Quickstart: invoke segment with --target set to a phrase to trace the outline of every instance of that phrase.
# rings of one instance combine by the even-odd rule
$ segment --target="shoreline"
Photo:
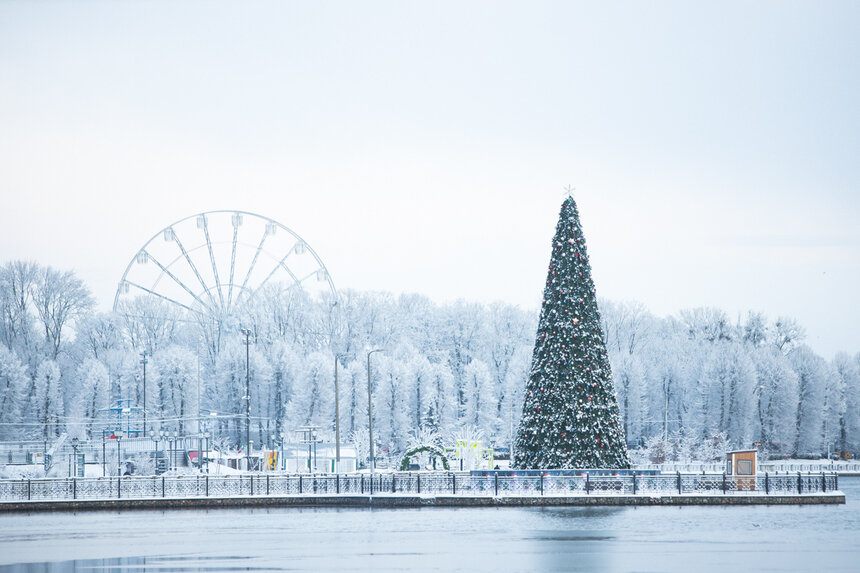
[[[203,497],[82,500],[51,500],[0,502],[0,514],[11,513],[146,510],[168,509],[172,510],[193,509],[287,507],[317,508],[328,507],[363,508],[475,507],[528,507],[639,506],[739,506],[762,505],[839,505],[847,503],[844,493],[837,491],[832,493],[780,495],[634,495],[530,496],[508,497],[437,495],[322,495]]]

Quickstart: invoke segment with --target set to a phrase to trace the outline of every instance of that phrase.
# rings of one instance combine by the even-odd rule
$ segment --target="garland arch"
[[[400,465],[400,471],[408,471],[409,462],[412,457],[418,454],[426,452],[433,454],[436,457],[441,459],[445,471],[450,470],[449,462],[442,449],[434,446],[424,445],[411,449],[405,453]]]

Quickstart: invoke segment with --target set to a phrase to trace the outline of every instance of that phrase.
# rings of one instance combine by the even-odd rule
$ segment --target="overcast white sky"
[[[323,258],[339,288],[420,292],[438,300],[505,301],[537,309],[565,184],[574,185],[600,297],[641,301],[660,316],[693,306],[718,306],[736,315],[749,309],[796,317],[808,330],[808,343],[828,358],[838,350],[860,351],[860,161],[860,2],[286,2],[0,1],[0,262],[22,258],[77,271],[107,310],[127,262],[151,235],[175,220],[208,209],[242,209],[267,215],[300,233]]]

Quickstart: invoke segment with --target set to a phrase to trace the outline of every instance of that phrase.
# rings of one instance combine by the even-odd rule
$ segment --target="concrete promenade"
[[[589,506],[720,506],[845,504],[845,496],[841,491],[828,493],[765,495],[758,494],[710,495],[588,495],[566,496],[503,496],[411,495],[356,495],[352,494],[330,495],[252,496],[126,499],[51,500],[0,502],[0,513],[23,513],[53,511],[106,511],[275,507],[329,507],[374,508],[461,507],[566,507]]]

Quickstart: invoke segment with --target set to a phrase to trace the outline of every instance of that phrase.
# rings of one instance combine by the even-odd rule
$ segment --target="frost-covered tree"
[[[37,312],[44,335],[48,356],[56,361],[64,340],[63,335],[71,322],[91,311],[95,304],[87,286],[70,271],[59,271],[48,266],[39,270],[32,294],[33,304]]]
[[[514,307],[496,303],[490,305],[487,330],[488,334],[487,344],[489,360],[485,360],[492,376],[491,389],[495,397],[495,407],[490,416],[495,425],[485,428],[489,435],[499,437],[509,434],[509,418],[512,404],[521,400],[521,389],[527,374],[529,363],[528,347],[524,344],[537,327],[530,321],[523,320],[522,312]],[[521,412],[521,403],[516,404]],[[510,442],[510,436],[505,441]]]
[[[138,354],[145,351],[150,355],[157,353],[159,349],[177,343],[176,339],[180,321],[183,317],[178,308],[162,300],[152,297],[140,296],[128,301],[121,301],[118,310],[118,316],[121,317],[125,336],[134,352]]]
[[[444,433],[453,428],[457,421],[457,406],[454,397],[454,378],[447,363],[433,363],[431,366],[429,388],[430,386],[430,403],[427,416],[427,426],[440,433]]]
[[[762,442],[762,449],[770,454],[788,454],[793,450],[795,438],[798,403],[798,376],[792,369],[791,364],[776,346],[769,346],[753,354],[756,369],[755,406],[755,415],[756,421],[754,435],[756,441]]]
[[[160,351],[152,357],[151,367],[155,389],[155,399],[148,402],[148,417],[156,423],[160,422],[162,429],[182,432],[197,431],[197,394],[198,372],[196,355],[186,348],[174,345]]]
[[[276,437],[287,431],[293,429],[288,423],[286,412],[286,405],[292,398],[299,376],[302,360],[291,347],[282,341],[276,340],[266,351],[271,370],[271,382],[268,386],[267,409],[267,416],[272,419],[272,428]]]
[[[286,408],[288,421],[295,427],[310,425],[319,426],[328,431],[333,429],[334,421],[334,364],[332,355],[319,352],[314,352],[307,357],[300,372],[296,390]]]
[[[515,466],[522,468],[625,468],[629,466],[626,443],[615,394],[588,256],[575,202],[571,196],[563,203],[555,235],[531,367],[517,440]]]
[[[831,411],[828,421],[828,429],[826,437],[832,447],[832,451],[848,452],[855,448],[856,440],[853,444],[849,438],[854,435],[860,422],[860,411],[858,407],[860,403],[860,360],[851,357],[846,353],[838,353],[833,359],[833,371],[834,375],[831,379],[829,404]]]
[[[81,290],[57,288],[73,275],[20,261],[0,265],[0,347],[6,350],[0,361],[0,439],[29,437],[66,431],[78,437],[110,426],[115,420],[98,412],[121,399],[139,407],[142,402],[141,351],[150,354],[147,390],[150,422],[195,431],[198,355],[202,410],[208,422],[207,430],[235,446],[245,439],[245,352],[239,326],[253,329],[251,356],[252,439],[255,443],[302,426],[311,407],[327,432],[334,426],[333,393],[321,404],[307,398],[314,396],[313,354],[323,353],[330,372],[336,351],[339,358],[341,436],[367,428],[366,348],[385,348],[387,352],[374,358],[374,409],[380,450],[397,451],[415,431],[431,430],[447,437],[464,424],[478,424],[486,443],[508,450],[512,426],[519,426],[534,354],[538,312],[509,305],[465,302],[438,304],[421,295],[342,291],[337,305],[313,299],[287,285],[269,284],[235,308],[234,316],[221,321],[202,320],[164,302],[146,296],[120,305],[118,314],[63,313],[63,296]],[[759,440],[769,455],[819,455],[828,450],[860,454],[859,356],[839,355],[829,363],[802,346],[803,330],[793,318],[772,319],[753,311],[732,320],[721,309],[699,308],[657,318],[635,302],[600,301],[600,315],[627,445],[646,457],[644,446],[657,438],[667,459],[704,454],[716,435],[724,435],[726,448],[746,447]],[[56,363],[61,415],[53,414],[49,432],[44,421],[48,387],[36,373],[45,360]],[[175,350],[185,354],[186,383],[159,384],[158,363],[162,356]],[[384,397],[382,371],[395,375],[386,381],[399,399]],[[333,392],[333,373],[318,378],[327,392]],[[486,366],[490,383],[480,375]],[[142,429],[142,418],[130,422]]]
[[[351,432],[348,435],[348,441],[352,444],[355,449],[358,462],[361,467],[365,467],[369,459],[370,453],[370,444],[369,431],[367,427],[364,427]],[[378,451],[375,444],[374,450]]]
[[[852,357],[853,365],[849,370],[850,374],[846,376],[845,380],[846,388],[846,404],[844,422],[844,444],[842,452],[860,452],[860,352]]]
[[[823,359],[815,354],[808,346],[802,345],[792,350],[789,354],[789,358],[798,377],[798,406],[796,418],[796,425],[795,444],[792,452],[796,455],[817,455],[823,451],[824,438],[823,433],[823,417],[825,410],[825,390],[828,373],[828,365]]]
[[[712,342],[734,340],[735,333],[725,312],[715,308],[695,308],[680,311],[680,321],[687,330],[688,336],[692,339]]]
[[[6,348],[27,360],[30,367],[34,372],[38,356],[34,315],[31,311],[32,292],[35,288],[40,268],[35,262],[13,261],[0,268],[0,339]]]
[[[341,402],[340,402],[342,425],[342,429],[347,435],[367,427],[367,402],[368,404],[366,373],[363,362],[359,360],[347,363],[339,382]]]
[[[760,346],[766,343],[768,338],[769,330],[764,314],[750,311],[747,316],[746,322],[743,326],[743,341],[754,346]]]
[[[432,393],[432,366],[427,358],[410,348],[409,354],[405,357],[405,367],[408,377],[405,390],[407,394],[405,406],[407,410],[407,426],[411,428],[413,432],[419,431],[427,425]]]
[[[43,424],[43,437],[51,438],[61,434],[60,421],[65,412],[65,408],[61,383],[61,373],[57,362],[53,360],[45,360],[38,366],[34,380],[34,393],[32,401],[35,421]]]
[[[464,384],[466,399],[464,421],[479,428],[492,428],[495,415],[498,411],[497,391],[499,387],[494,381],[486,364],[481,360],[472,360],[464,370]]]
[[[410,394],[408,390],[407,381],[410,377],[410,373],[405,364],[395,358],[382,356],[374,360],[373,377],[374,436],[378,436],[380,442],[389,446],[390,450],[398,452],[405,447],[409,432],[409,421],[408,410],[405,406]]]
[[[11,439],[20,435],[22,427],[15,425],[22,420],[21,414],[24,404],[25,393],[28,380],[25,367],[13,352],[3,346],[0,346],[0,438],[5,439]]]
[[[110,377],[107,369],[102,362],[93,358],[88,358],[77,368],[77,383],[79,390],[72,409],[74,419],[85,421],[81,426],[87,437],[92,437],[97,433],[93,427],[95,422],[106,417],[104,409],[109,406],[109,393]],[[77,435],[79,439],[85,435]]]
[[[485,321],[479,305],[458,301],[444,310],[445,316],[440,326],[442,343],[447,352],[448,364],[453,375],[456,397],[456,415],[458,420],[462,420],[466,415],[467,391],[465,387],[466,381],[465,368],[480,352],[485,331]]]
[[[772,330],[773,342],[783,353],[787,353],[798,346],[805,338],[805,330],[795,319],[783,316],[777,319]]]
[[[755,371],[754,366],[740,345],[734,342],[722,342],[712,349],[702,377],[703,396],[705,420],[704,427],[708,432],[725,432],[734,444],[746,444],[751,440],[748,431],[753,415],[753,405],[752,396],[755,385]]]
[[[218,355],[215,370],[216,374],[207,386],[205,394],[208,409],[216,414],[209,421],[212,431],[220,435],[230,436],[234,444],[245,444],[248,401],[246,397],[246,375],[249,375],[251,415],[250,432],[250,439],[257,444],[266,437],[266,421],[262,419],[263,405],[263,396],[267,395],[271,381],[271,367],[259,347],[253,343],[252,335],[250,348],[246,349],[244,339],[234,336],[224,342],[222,350]],[[246,357],[248,370],[246,373]]]

